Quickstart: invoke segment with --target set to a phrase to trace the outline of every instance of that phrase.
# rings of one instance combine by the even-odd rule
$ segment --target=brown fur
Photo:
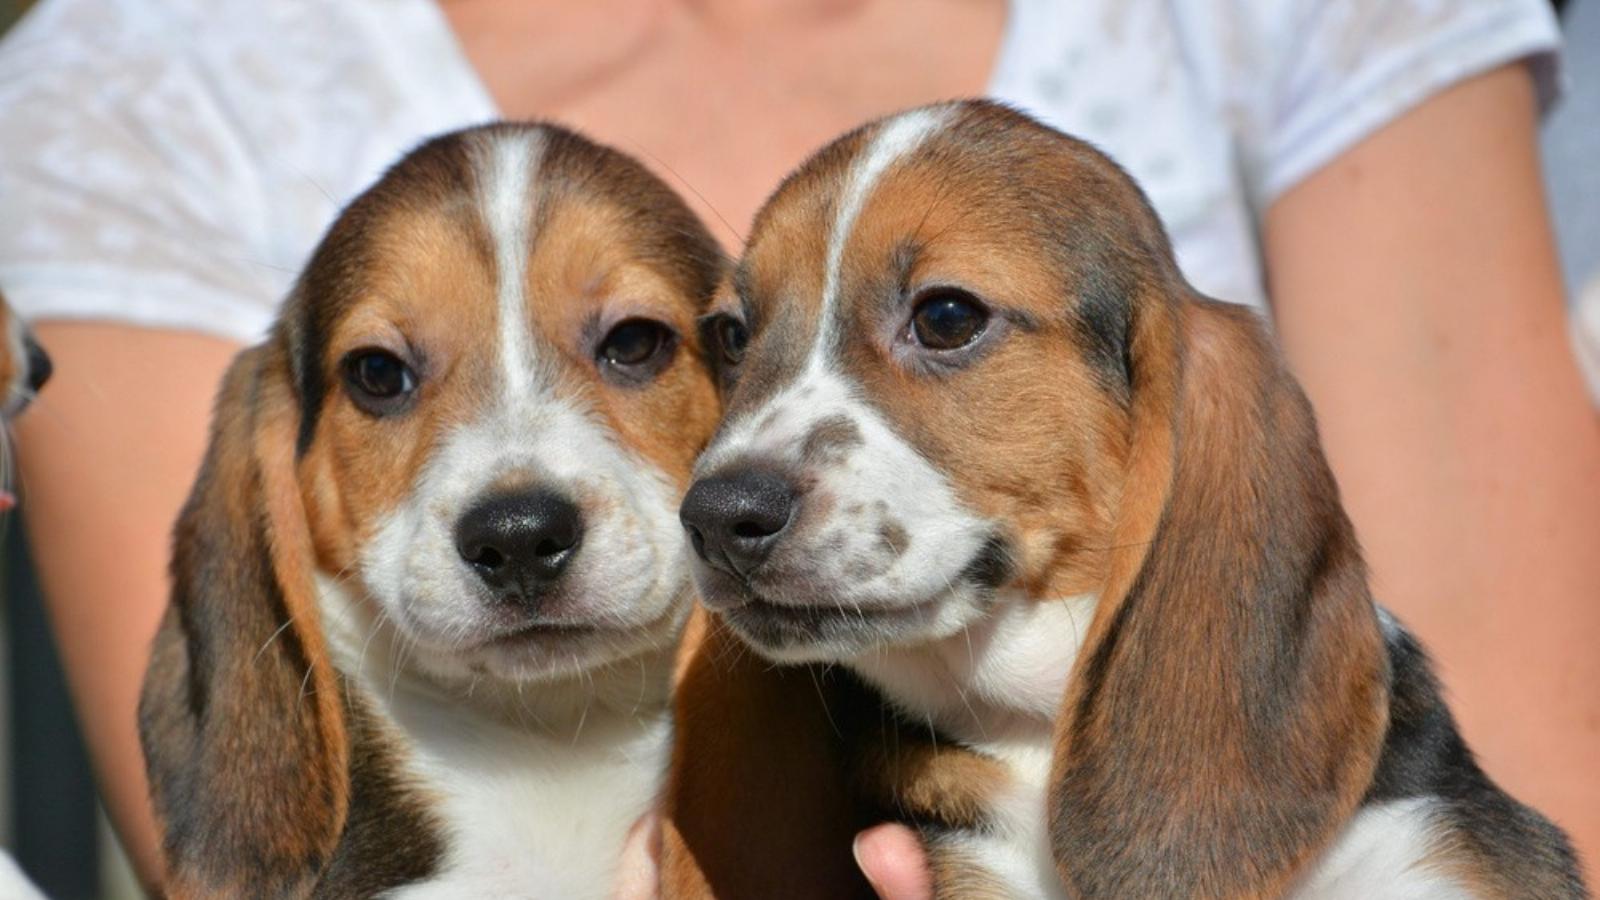
[[[218,400],[212,443],[196,488],[180,519],[175,541],[173,600],[158,635],[140,707],[141,738],[150,770],[154,805],[168,859],[168,891],[172,896],[307,895],[334,854],[349,808],[349,739],[334,670],[327,663],[312,592],[310,548],[292,475],[294,406],[279,352],[263,347],[243,354],[233,363]]]
[[[844,713],[855,685],[837,683],[808,668],[775,669],[742,646],[719,621],[707,616],[677,691],[677,753],[668,784],[661,869],[663,898],[814,898],[826,900],[874,896],[848,855],[849,840],[869,820],[851,788],[851,753],[832,717]]]
[[[1155,441],[1173,446],[1172,475],[1143,485],[1166,499],[1156,522],[1135,545],[1143,559],[1131,586],[1120,595],[1104,595],[1058,726],[1051,833],[1063,878],[1083,897],[1157,896],[1177,891],[1196,897],[1277,896],[1301,866],[1323,849],[1360,803],[1375,770],[1387,719],[1386,662],[1354,538],[1316,444],[1309,409],[1247,311],[1190,300],[1177,308],[1184,349],[1171,347],[1152,363],[1166,368],[1181,358],[1177,403],[1146,422],[1175,434]],[[1145,402],[1137,377],[1145,361],[1135,352],[1135,405]]]

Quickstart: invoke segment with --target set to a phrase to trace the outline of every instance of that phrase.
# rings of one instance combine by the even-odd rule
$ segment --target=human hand
[[[858,834],[853,849],[856,862],[881,900],[932,900],[932,880],[924,850],[916,833],[906,826],[891,823],[876,826]]]
[[[660,876],[659,867],[662,836],[660,817],[654,812],[650,812],[640,818],[629,831],[621,855],[612,900],[652,900],[660,896]]]

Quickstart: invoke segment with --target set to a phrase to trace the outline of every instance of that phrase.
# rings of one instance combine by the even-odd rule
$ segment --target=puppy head
[[[301,478],[320,569],[349,578],[412,643],[417,666],[444,679],[486,675],[514,680],[570,674],[668,642],[688,606],[675,508],[695,455],[715,427],[716,395],[699,354],[695,324],[720,274],[720,256],[712,239],[675,195],[634,161],[568,132],[548,127],[500,126],[447,136],[415,151],[345,212],[318,249],[285,314],[279,336],[293,363]]]
[[[775,660],[855,660],[885,644],[908,650],[956,633],[993,605],[1092,594],[1099,598],[1057,717],[1049,804],[1053,855],[1074,896],[1276,896],[1357,807],[1377,762],[1387,716],[1386,660],[1358,549],[1318,443],[1310,409],[1251,313],[1198,297],[1181,278],[1158,220],[1134,184],[1111,162],[1084,144],[987,102],[921,108],[870,125],[823,150],[783,184],[759,217],[729,292],[706,323],[727,395],[727,419],[702,458],[682,509],[704,598],[745,641]],[[1061,634],[1062,654],[1073,654],[1077,636]]]
[[[447,135],[415,150],[341,215],[320,245],[266,342],[239,355],[219,394],[207,458],[175,531],[172,602],[158,634],[141,699],[140,727],[173,895],[305,894],[337,852],[349,806],[360,693],[342,690],[318,596],[318,575],[348,583],[328,618],[343,614],[338,602],[369,605],[369,618],[390,620],[413,648],[404,658],[438,680],[484,675],[517,682],[557,677],[669,643],[687,605],[675,500],[717,416],[715,391],[693,328],[721,272],[716,244],[675,196],[634,162],[565,131],[545,126],[493,126]],[[421,850],[386,872],[399,878],[430,862]]]
[[[1174,278],[1163,235],[1134,186],[1100,154],[994,105],[925,107],[866,127],[823,150],[784,183],[761,213],[733,283],[707,324],[728,390],[728,419],[701,462],[683,514],[700,559],[696,570],[706,601],[757,647],[780,659],[840,659],[879,643],[913,643],[951,634],[983,611],[998,585],[1022,585],[1036,597],[1062,597],[1098,587],[1128,444],[1130,327],[1142,304],[1164,304]]]

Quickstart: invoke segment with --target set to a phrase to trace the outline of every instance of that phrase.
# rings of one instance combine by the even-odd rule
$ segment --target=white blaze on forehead
[[[478,166],[479,206],[491,240],[495,258],[499,348],[505,394],[509,400],[526,395],[532,385],[533,361],[526,293],[526,268],[530,247],[533,212],[532,181],[543,150],[542,134],[531,131],[491,133],[479,150]]]
[[[883,175],[894,163],[910,154],[951,119],[950,107],[915,109],[885,122],[850,168],[839,201],[828,244],[819,333],[811,361],[814,365],[822,360],[831,345],[836,328],[834,321],[840,287],[840,271],[844,252],[861,209]]]

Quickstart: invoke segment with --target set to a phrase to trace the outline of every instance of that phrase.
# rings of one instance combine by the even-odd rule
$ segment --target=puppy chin
[[[810,597],[796,598],[788,591],[781,598],[696,560],[694,571],[696,584],[706,608],[718,613],[737,635],[763,657],[784,664],[843,662],[888,647],[912,646],[941,639],[957,633],[986,611],[994,591],[953,574],[949,588],[929,598],[875,598],[853,602],[840,602],[845,591],[814,587]]]
[[[408,646],[400,661],[442,685],[457,685],[488,677],[514,684],[540,684],[570,680],[649,653],[670,653],[691,607],[686,584],[667,597],[609,598],[608,608],[590,607],[582,599],[591,595],[563,589],[546,600],[550,613],[498,610],[480,597],[470,601],[479,610],[470,616],[458,612],[442,617],[448,627],[436,628],[414,615],[396,615],[394,605],[389,610]],[[398,606],[412,610],[430,608],[428,599],[413,596]],[[460,609],[458,602],[433,606],[440,610]]]

